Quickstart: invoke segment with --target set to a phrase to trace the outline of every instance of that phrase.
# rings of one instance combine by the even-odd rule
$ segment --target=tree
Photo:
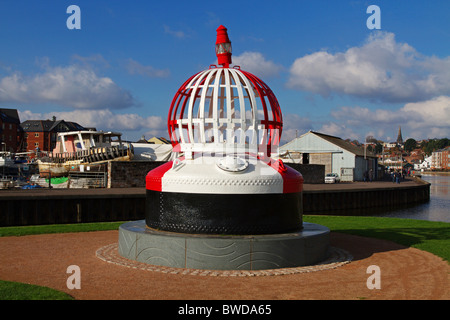
[[[445,148],[445,147],[450,145],[450,141],[448,138],[444,138],[442,139],[430,139],[428,142],[424,143],[423,149],[424,151],[427,155],[431,155],[433,151],[434,151]]]
[[[404,146],[405,151],[410,152],[416,148],[417,147],[417,143],[415,139],[410,138],[406,140]]]
[[[377,142],[377,144],[375,146],[375,153],[377,154],[381,154],[383,150],[383,147],[381,143]]]

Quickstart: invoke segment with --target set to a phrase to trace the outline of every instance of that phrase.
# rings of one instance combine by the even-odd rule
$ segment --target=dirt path
[[[0,279],[42,285],[66,292],[80,300],[110,299],[115,300],[141,299],[162,300],[239,299],[288,300],[311,299],[390,299],[411,300],[415,299],[434,300],[446,300],[450,298],[449,264],[433,254],[413,248],[408,248],[386,241],[335,233],[331,233],[331,246],[348,251],[354,259],[349,263],[334,269],[285,275],[253,276],[206,276],[187,274],[173,274],[156,271],[141,270],[106,262],[95,256],[98,249],[111,244],[117,243],[118,231],[101,231],[99,232],[9,237],[0,238]],[[81,271],[81,289],[68,290],[66,283],[70,274],[66,273],[69,265],[78,265]],[[368,289],[367,284],[368,275],[367,268],[371,265],[377,265],[380,269],[381,289]]]

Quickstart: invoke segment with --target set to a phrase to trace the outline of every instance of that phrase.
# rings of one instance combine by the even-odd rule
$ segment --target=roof
[[[167,139],[163,137],[154,137],[149,139],[145,142],[151,143],[158,144],[171,144],[171,142]]]
[[[47,132],[54,131],[58,132],[65,131],[74,131],[85,130],[85,128],[77,123],[68,121],[60,120],[55,121],[51,120],[28,120],[21,123],[21,126],[25,132]]]
[[[308,134],[313,134],[339,147],[358,156],[375,157],[377,156],[371,152],[367,150],[365,151],[363,147],[359,147],[352,144],[338,137],[333,136],[317,132],[311,131],[309,131],[309,132],[296,139],[300,139],[304,136]]]
[[[17,109],[0,109],[0,119],[4,121],[4,122],[20,124],[20,121]]]
[[[450,151],[450,146],[446,146],[448,147],[444,147],[444,148],[433,151],[434,152],[446,152]]]

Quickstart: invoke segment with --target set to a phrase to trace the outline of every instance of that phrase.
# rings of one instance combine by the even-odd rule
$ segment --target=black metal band
[[[239,235],[262,234],[275,234],[299,231],[302,227],[302,193],[266,194],[204,194],[163,192],[147,190],[146,209],[146,223],[148,227],[160,230],[183,233],[197,234],[228,234]]]

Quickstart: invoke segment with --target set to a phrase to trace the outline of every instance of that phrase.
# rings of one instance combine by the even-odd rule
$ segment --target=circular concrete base
[[[153,265],[180,268],[215,270],[259,270],[296,267],[312,265],[320,262],[326,259],[329,252],[329,229],[321,225],[309,223],[303,223],[303,229],[298,232],[282,234],[233,236],[229,235],[205,235],[174,233],[155,230],[147,227],[144,220],[127,222],[119,227],[119,236],[118,251],[119,255],[125,258]]]

